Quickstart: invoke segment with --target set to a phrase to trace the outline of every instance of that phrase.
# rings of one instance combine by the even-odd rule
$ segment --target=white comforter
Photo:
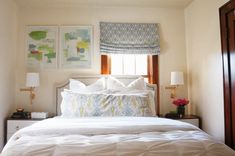
[[[223,144],[214,140],[208,135],[192,125],[172,120],[153,117],[115,117],[109,118],[105,117],[87,118],[61,118],[59,117],[45,120],[23,129],[15,133],[4,148],[2,154],[4,156],[18,156],[22,155],[27,156],[96,156],[235,156],[235,152]]]

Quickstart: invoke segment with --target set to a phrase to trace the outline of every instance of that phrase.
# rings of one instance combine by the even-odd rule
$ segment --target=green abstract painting
[[[60,28],[60,43],[61,47],[60,54],[60,66],[63,68],[90,68],[91,66],[91,62],[92,42],[92,27],[88,26],[65,26]]]
[[[27,62],[28,68],[42,68],[40,67],[47,68],[56,68],[57,66],[57,52],[58,32],[58,27],[54,26],[28,26],[27,31]]]

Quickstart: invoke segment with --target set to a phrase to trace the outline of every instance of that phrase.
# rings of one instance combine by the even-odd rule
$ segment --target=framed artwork
[[[58,27],[56,26],[27,26],[27,46],[27,64],[28,68],[42,68],[40,67],[47,68],[57,68],[57,61],[58,53],[57,55],[58,47]]]
[[[92,38],[92,26],[63,26],[61,27],[60,28],[60,67],[63,68],[91,68]]]

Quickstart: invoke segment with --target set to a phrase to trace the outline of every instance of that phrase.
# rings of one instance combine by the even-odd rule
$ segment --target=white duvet
[[[57,117],[39,122],[23,129],[14,134],[7,144],[3,149],[2,156],[83,156],[235,156],[235,152],[223,144],[214,140],[208,135],[199,129],[189,124],[167,119],[152,117],[106,117],[84,118],[63,118]]]

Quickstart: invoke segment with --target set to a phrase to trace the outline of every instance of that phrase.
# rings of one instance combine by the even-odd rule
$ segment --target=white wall
[[[54,112],[55,108],[53,104],[54,92],[53,84],[63,81],[72,75],[85,74],[100,74],[99,38],[98,25],[100,21],[127,22],[155,22],[160,23],[161,47],[160,64],[160,87],[161,113],[165,113],[176,108],[171,104],[169,97],[169,92],[163,88],[170,83],[170,72],[174,70],[181,70],[188,73],[189,87],[186,85],[178,90],[178,96],[187,97],[188,91],[192,106],[192,111],[202,117],[203,125],[204,130],[223,142],[224,138],[223,92],[222,67],[218,8],[229,0],[194,0],[185,10],[169,8],[112,7],[100,8],[43,8],[22,8],[18,12],[18,8],[12,0],[0,0],[0,100],[0,151],[3,145],[3,138],[4,118],[10,114],[15,108],[21,105],[27,109],[30,109],[28,97],[28,93],[19,92],[19,88],[25,87],[25,73],[28,71],[26,67],[25,38],[25,25],[94,25],[94,51],[92,69],[65,70],[61,69],[48,70],[44,69],[39,70],[41,77],[41,86],[36,90],[37,94],[34,109],[36,111],[45,111]],[[185,48],[185,47],[187,47],[187,54]]]
[[[15,59],[17,43],[18,25],[17,17],[18,9],[15,3],[11,0],[0,0],[0,152],[3,146],[4,134],[4,129],[5,125],[4,123],[5,119],[9,114],[12,110],[14,102],[14,87],[15,81],[14,77],[15,77],[14,73],[16,68],[15,67]]]
[[[16,91],[15,89],[16,97],[16,107],[21,105],[25,108],[30,109],[28,97],[28,93],[19,92],[19,88],[26,86],[25,85],[25,74],[27,71],[26,63],[25,40],[25,27],[28,25],[90,25],[94,26],[94,49],[92,69],[85,70],[83,69],[70,70],[60,69],[49,70],[43,69],[39,70],[41,78],[41,86],[36,89],[37,95],[33,111],[44,111],[55,112],[55,105],[53,105],[54,92],[53,87],[56,83],[66,80],[70,75],[89,74],[100,74],[99,34],[99,27],[98,26],[100,21],[121,22],[147,22],[154,23],[152,22],[160,23],[161,48],[160,63],[159,62],[160,70],[160,79],[161,91],[160,95],[161,103],[161,113],[166,113],[170,110],[175,110],[175,107],[170,103],[169,92],[164,89],[165,86],[170,84],[170,72],[174,70],[180,70],[186,72],[186,58],[184,18],[184,13],[183,9],[165,8],[161,8],[119,7],[90,8],[85,8],[21,8],[20,13],[19,48],[17,55],[16,70],[17,79],[16,80]],[[180,95],[178,96],[187,97],[187,85],[179,89]]]
[[[36,90],[37,94],[34,107],[34,111],[44,111],[55,112],[55,106],[53,105],[54,91],[53,86],[57,83],[63,81],[72,75],[87,74],[100,74],[99,38],[98,25],[100,21],[127,22],[155,22],[160,23],[161,49],[161,53],[159,62],[160,72],[160,87],[161,113],[165,113],[176,108],[171,103],[169,97],[169,92],[163,88],[170,83],[170,72],[174,70],[181,70],[188,73],[189,87],[186,85],[178,90],[178,96],[187,97],[187,91],[192,102],[192,111],[202,117],[203,121],[203,128],[210,134],[223,141],[224,137],[223,97],[222,72],[218,8],[228,0],[194,0],[185,10],[169,8],[112,7],[100,8],[37,8],[21,8],[19,12],[19,30],[17,30],[17,21],[18,7],[10,0],[0,0],[0,78],[0,128],[1,144],[3,139],[3,120],[12,110],[13,103],[15,108],[21,106],[30,109],[28,97],[28,93],[19,92],[19,88],[25,87],[25,73],[28,71],[26,65],[25,38],[25,25],[90,25],[94,26],[94,51],[92,68],[87,70],[83,69],[69,70],[59,69],[49,70],[43,69],[39,70],[41,77],[41,86]],[[18,34],[18,47],[16,47],[17,41]],[[13,88],[15,88],[15,97],[14,95]]]
[[[202,119],[202,125],[204,130],[219,140],[224,141],[224,117],[223,94],[223,84],[222,59],[221,50],[220,35],[219,16],[219,12],[218,8],[224,4],[229,0],[194,0],[185,10],[186,35],[187,47],[187,59],[189,79],[189,96],[192,102],[194,113],[198,114]]]

